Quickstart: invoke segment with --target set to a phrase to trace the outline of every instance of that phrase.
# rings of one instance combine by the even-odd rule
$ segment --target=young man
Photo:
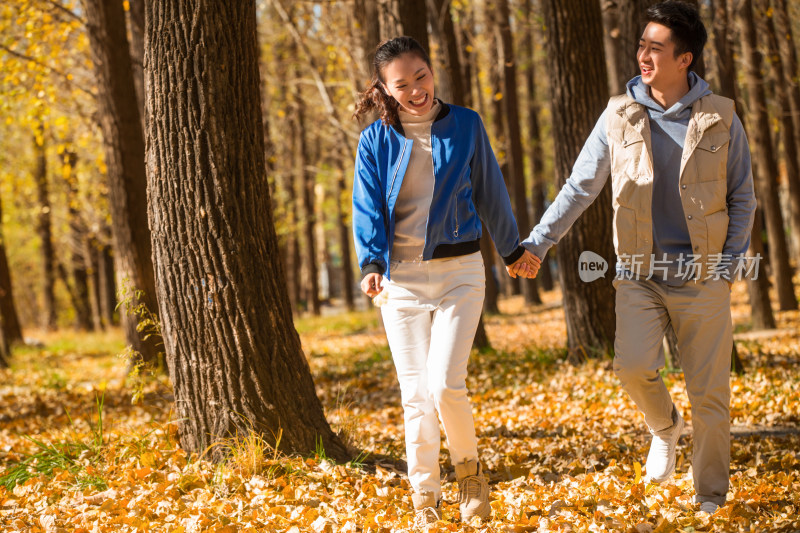
[[[657,483],[667,480],[675,470],[676,445],[685,424],[660,376],[665,359],[660,348],[667,327],[674,328],[692,410],[694,499],[702,511],[712,513],[727,500],[730,461],[729,372],[732,343],[730,283],[747,250],[756,205],[747,140],[731,100],[712,94],[707,83],[691,71],[708,38],[695,7],[680,1],[664,1],[647,10],[648,23],[642,35],[637,56],[641,74],[627,84],[627,94],[611,98],[584,147],[565,186],[523,245],[540,257],[563,236],[602,189],[610,173],[612,179],[615,247],[618,258],[615,285],[617,325],[614,368],[623,386],[642,413],[653,437],[646,463],[646,480]]]

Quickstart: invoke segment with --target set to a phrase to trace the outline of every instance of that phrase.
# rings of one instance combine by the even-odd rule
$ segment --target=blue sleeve
[[[730,141],[728,150],[727,171],[727,194],[726,198],[729,220],[726,239],[722,253],[733,260],[729,268],[729,273],[736,269],[736,258],[745,257],[749,247],[752,228],[757,204],[755,196],[749,144],[739,117],[734,113],[733,119],[730,130]],[[731,277],[723,274],[723,277]]]
[[[386,270],[384,257],[388,246],[383,193],[372,148],[363,131],[359,143],[355,163],[355,167],[352,198],[353,202],[352,219],[355,249],[362,275],[372,272],[383,274]]]
[[[589,206],[601,192],[610,174],[610,158],[606,130],[606,111],[604,111],[584,145],[576,161],[571,174],[553,202],[544,213],[541,220],[522,244],[537,257],[544,258],[549,248],[557,243],[567,232],[578,218]]]
[[[506,264],[511,264],[524,254],[524,250],[520,247],[519,236],[519,230],[513,212],[507,188],[481,119],[477,116],[477,125],[478,129],[475,150],[471,164],[471,178],[473,190],[472,197],[479,217],[485,224],[494,241],[498,252],[503,258]]]

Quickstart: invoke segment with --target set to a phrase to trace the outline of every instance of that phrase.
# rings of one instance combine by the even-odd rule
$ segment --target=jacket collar
[[[439,99],[435,97],[435,100],[439,102],[440,106],[439,112],[435,118],[434,122],[440,121],[450,113],[450,106]],[[397,124],[391,126],[397,133],[404,137],[405,137],[404,130],[402,124],[398,122]]]

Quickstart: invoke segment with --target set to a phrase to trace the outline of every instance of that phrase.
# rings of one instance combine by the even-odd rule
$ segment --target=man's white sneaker
[[[704,501],[700,503],[700,512],[707,513],[712,516],[720,506],[714,502],[710,501]]]
[[[646,471],[645,482],[650,483],[661,483],[669,479],[675,470],[676,462],[676,447],[684,426],[684,421],[677,409],[673,408],[674,417],[677,416],[677,419],[671,428],[658,432],[659,434],[653,433],[653,436],[646,463]]]

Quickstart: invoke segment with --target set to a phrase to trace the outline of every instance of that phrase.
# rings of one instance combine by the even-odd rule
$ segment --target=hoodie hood
[[[668,120],[681,120],[686,119],[690,116],[692,104],[700,98],[712,93],[707,82],[701,78],[694,72],[689,72],[688,77],[689,87],[689,92],[685,95],[676,103],[665,111],[662,106],[652,99],[649,92],[649,87],[641,80],[641,76],[637,76],[628,82],[626,88],[627,94],[637,102],[649,109],[652,116],[653,112],[661,118]]]

